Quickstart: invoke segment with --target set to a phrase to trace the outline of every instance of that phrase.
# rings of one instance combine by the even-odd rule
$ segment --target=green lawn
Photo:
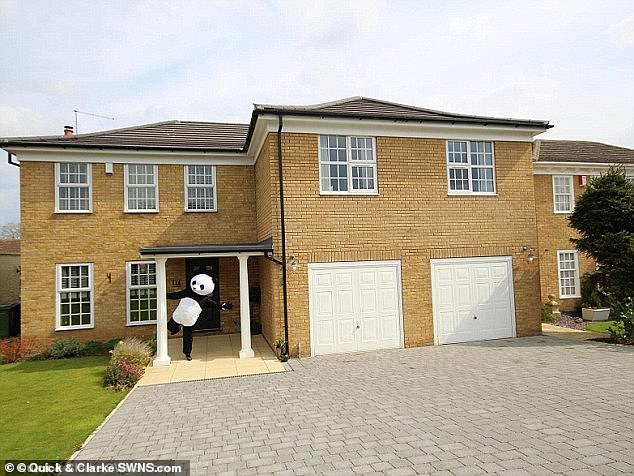
[[[108,357],[100,356],[69,359],[36,361],[0,365],[0,399],[2,410],[0,414],[0,454],[3,459],[67,459],[102,421],[124,396],[126,392],[117,392],[102,388],[102,380]]]
[[[614,321],[601,321],[599,322],[591,322],[587,323],[586,328],[587,331],[598,333],[602,333],[609,334],[608,328],[610,328]]]

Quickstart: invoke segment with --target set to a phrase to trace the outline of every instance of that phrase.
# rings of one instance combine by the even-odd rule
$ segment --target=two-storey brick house
[[[571,239],[578,236],[569,226],[568,219],[574,208],[577,197],[581,195],[593,176],[598,176],[612,166],[619,166],[624,168],[628,176],[634,180],[634,150],[601,143],[584,141],[550,140],[537,140],[534,144],[534,178],[539,248],[538,259],[540,271],[541,295],[543,303],[550,301],[549,296],[554,296],[562,311],[572,311],[578,309],[581,303],[581,279],[584,274],[596,270],[596,265],[592,260],[576,251]]]
[[[232,313],[204,315],[197,325],[200,329],[242,333],[242,357],[250,357],[250,307],[259,295],[258,319],[267,342],[287,337],[291,355],[310,355],[540,334],[540,263],[531,260],[531,253],[539,248],[532,152],[533,137],[551,127],[544,121],[505,119],[453,114],[358,97],[308,107],[255,105],[249,125],[173,121],[91,134],[3,139],[2,146],[21,167],[23,334],[47,341],[69,334],[83,340],[158,333],[158,363],[168,362],[166,322],[171,304],[165,301],[165,292],[186,286],[191,275],[202,270],[213,274],[218,284],[217,298],[236,303]]]

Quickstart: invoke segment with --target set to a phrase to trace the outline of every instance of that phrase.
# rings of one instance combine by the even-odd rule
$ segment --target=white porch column
[[[250,358],[255,356],[251,346],[250,312],[249,288],[248,279],[248,267],[247,265],[248,255],[238,255],[240,270],[240,318],[241,340],[241,349],[239,353],[240,358]]]
[[[156,265],[157,299],[157,347],[156,356],[153,362],[153,366],[169,365],[171,360],[168,354],[167,315],[166,280],[166,264],[167,258],[156,258]]]

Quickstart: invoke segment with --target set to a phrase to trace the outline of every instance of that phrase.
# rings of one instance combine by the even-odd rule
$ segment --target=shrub
[[[89,341],[84,344],[82,355],[106,355],[113,350],[119,341],[119,339],[115,339],[107,341]]]
[[[137,383],[143,374],[144,368],[137,364],[120,360],[119,361],[110,363],[106,370],[104,378],[104,386],[119,390],[131,388]]]
[[[149,338],[146,342],[151,351],[152,355],[154,355],[156,354],[157,346],[157,341],[156,337]]]
[[[29,357],[35,354],[34,349],[34,340],[30,338],[13,337],[15,338],[12,338],[0,340],[0,362],[5,363],[12,363]]]
[[[627,343],[634,342],[634,303],[630,302],[629,306],[626,306],[616,321],[608,329],[609,333],[619,342]]]
[[[548,323],[552,323],[556,320],[554,315],[552,312],[551,307],[546,304],[542,304],[541,307],[541,318],[542,322]]]
[[[143,368],[149,364],[151,360],[152,352],[150,346],[145,342],[137,338],[130,337],[118,342],[112,352],[111,364],[116,365],[120,363],[134,364]]]
[[[585,308],[601,308],[608,307],[608,303],[609,299],[607,295],[601,291],[601,290],[597,273],[585,273],[581,279],[581,306]]]
[[[55,359],[81,356],[84,350],[84,345],[72,337],[56,340],[48,347],[48,354],[50,358]]]

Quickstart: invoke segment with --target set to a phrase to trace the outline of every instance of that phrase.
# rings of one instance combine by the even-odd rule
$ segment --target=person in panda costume
[[[191,354],[193,339],[193,328],[203,308],[217,306],[224,310],[232,309],[233,306],[231,302],[227,302],[220,304],[210,298],[215,288],[214,280],[208,275],[203,274],[199,274],[190,279],[190,287],[177,292],[167,293],[167,299],[180,299],[179,303],[167,325],[169,331],[173,335],[179,332],[181,325],[183,328],[183,352],[188,361],[192,360]]]

